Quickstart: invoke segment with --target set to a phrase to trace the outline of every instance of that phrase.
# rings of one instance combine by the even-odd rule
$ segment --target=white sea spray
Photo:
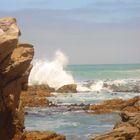
[[[39,85],[43,84],[47,84],[52,87],[56,88],[56,89],[64,85],[69,84],[70,84],[74,83],[74,79],[71,74],[64,70],[64,67],[68,64],[68,60],[65,54],[60,51],[56,51],[55,54],[54,59],[52,61],[46,60],[40,60],[36,61],[31,71],[29,78],[29,84],[31,85],[35,85],[35,84]]]

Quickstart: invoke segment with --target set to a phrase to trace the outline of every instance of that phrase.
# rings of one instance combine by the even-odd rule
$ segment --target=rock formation
[[[45,107],[50,105],[49,99],[48,101],[46,98],[47,97],[52,96],[51,93],[52,92],[56,91],[54,90],[56,89],[51,88],[47,85],[31,85],[33,86],[29,86],[27,91],[22,91],[21,95],[21,99],[23,103],[24,108],[25,106],[28,107]]]
[[[30,131],[32,132],[29,131],[27,132],[25,132],[26,138],[26,140],[66,140],[66,137],[62,135],[57,134],[54,132],[47,132],[47,133],[36,131]]]
[[[104,82],[103,87],[111,90],[114,92],[133,92],[140,93],[140,81],[138,80],[131,80],[133,81],[128,81],[125,83],[126,82],[122,83],[118,84],[120,83],[117,84],[116,82],[116,84],[112,81],[106,81]]]
[[[20,100],[20,94],[21,90],[23,90],[27,88],[28,78],[29,73],[31,69],[31,65],[30,64],[32,60],[34,54],[34,50],[32,45],[28,44],[19,44],[18,39],[19,41],[20,31],[18,27],[17,28],[16,20],[13,18],[2,18],[4,19],[0,19],[0,138],[3,140],[7,140],[16,139],[18,140],[23,139],[24,119],[24,115],[22,107]]]
[[[98,136],[90,140],[140,140],[140,113],[122,113],[120,114],[121,118],[121,121],[117,123],[112,131],[108,133]]]
[[[96,105],[91,105],[89,106],[89,110],[93,110],[94,112],[91,113],[95,114],[100,114],[115,112],[117,111],[118,113],[118,111],[123,112],[125,111],[130,112],[136,112],[140,111],[140,97],[138,96],[137,96],[133,98],[128,100],[116,99],[108,100],[103,102],[103,103]]]
[[[22,100],[20,100],[20,94],[22,90],[26,90],[27,88],[28,82],[28,78],[30,71],[32,67],[30,63],[31,63],[34,54],[34,50],[32,45],[28,44],[21,44],[17,41],[19,41],[20,31],[16,23],[16,19],[12,18],[8,17],[10,18],[4,18],[0,19],[0,139],[3,140],[53,140],[65,140],[65,137],[57,134],[53,132],[24,132],[24,113],[22,104]]]
[[[76,84],[68,84],[70,85],[65,85],[61,87],[57,90],[56,91],[56,92],[61,93],[77,93],[77,88],[76,90],[77,86]]]

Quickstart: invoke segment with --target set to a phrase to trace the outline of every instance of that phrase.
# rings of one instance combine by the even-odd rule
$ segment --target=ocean
[[[140,77],[140,64],[92,64],[94,65],[90,64],[92,65],[68,65],[66,68],[66,70],[70,72],[74,77],[76,81],[94,80],[103,80],[110,79],[114,80],[127,79],[139,79]]]
[[[81,110],[75,110],[69,111],[68,105],[77,104],[99,104],[105,100],[112,99],[116,98],[127,99],[131,98],[135,96],[140,96],[140,93],[134,92],[136,86],[140,87],[140,64],[110,64],[104,65],[106,64],[100,65],[65,65],[57,63],[53,61],[53,63],[51,62],[44,63],[40,62],[35,65],[35,69],[31,73],[30,79],[30,83],[34,84],[35,83],[41,84],[45,84],[45,82],[49,83],[56,88],[61,85],[64,85],[64,82],[68,83],[73,82],[78,85],[77,86],[78,93],[54,93],[55,97],[46,97],[51,101],[59,106],[59,107],[34,108],[28,108],[25,110],[29,113],[25,118],[25,125],[27,130],[53,131],[65,135],[67,138],[67,140],[86,140],[94,136],[110,131],[113,127],[116,120],[119,120],[119,115],[116,113],[101,115],[94,115],[88,114]],[[121,91],[113,91],[112,85],[118,86]],[[40,67],[43,63],[43,68],[40,70],[38,70],[38,66]],[[38,78],[41,78],[41,74],[43,74],[43,79],[38,80]],[[45,79],[48,78],[48,80]]]

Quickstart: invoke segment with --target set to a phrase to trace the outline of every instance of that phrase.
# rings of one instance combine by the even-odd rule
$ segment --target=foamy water
[[[102,90],[106,90],[110,91],[111,90],[104,87],[104,84],[111,85],[117,85],[115,86],[123,85],[123,86],[128,84],[129,83],[135,84],[140,78],[140,66],[139,64],[131,65],[85,65],[76,65],[68,66],[67,68],[68,60],[68,59],[65,54],[60,51],[56,51],[53,59],[52,61],[48,60],[50,59],[36,60],[32,69],[29,78],[29,83],[30,85],[34,85],[38,84],[39,85],[44,84],[48,84],[48,85],[57,89],[62,86],[68,84],[76,83],[77,85],[77,90],[80,92],[87,92],[96,91],[100,92]],[[81,80],[78,79],[83,79]]]
[[[54,59],[52,61],[46,60],[40,60],[36,61],[34,65],[32,70],[31,71],[29,78],[29,84],[32,85],[38,84],[39,85],[44,84],[48,84],[50,86],[55,88],[56,89],[62,86],[67,84],[71,84],[74,83],[74,79],[71,74],[65,71],[64,68],[67,65],[68,61],[67,57],[60,51],[57,51],[55,54]]]
[[[39,60],[35,62],[29,78],[29,82],[31,85],[38,84],[47,84],[52,87],[56,88],[56,89],[64,85],[69,84],[76,83],[77,87],[78,93],[52,93],[56,96],[48,97],[46,98],[55,104],[59,105],[59,107],[41,108],[29,108],[26,110],[29,114],[25,118],[25,125],[27,130],[54,131],[58,133],[62,134],[66,136],[68,140],[86,140],[95,135],[106,132],[112,129],[114,125],[114,121],[118,118],[118,114],[100,115],[94,116],[87,114],[83,111],[80,110],[76,111],[70,111],[67,105],[76,104],[97,104],[105,100],[112,99],[116,98],[127,99],[131,98],[135,96],[140,96],[140,93],[129,92],[113,92],[113,87],[116,86],[123,89],[135,89],[135,87],[140,87],[140,64],[128,65],[75,65],[67,66],[68,60],[66,56],[62,52],[58,51],[55,54],[54,58],[51,62],[49,59],[45,60]]]

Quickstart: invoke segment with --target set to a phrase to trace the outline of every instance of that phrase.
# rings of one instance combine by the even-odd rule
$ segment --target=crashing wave
[[[96,91],[98,92],[103,91],[106,90],[104,91],[123,92],[135,92],[140,93],[140,80],[129,80],[131,79],[127,80],[129,79],[125,80],[125,79],[123,80],[103,80],[91,81],[87,81],[83,83],[78,84],[77,90],[80,92],[86,92]]]
[[[31,71],[29,78],[29,84],[32,85],[36,85],[47,84],[52,87],[56,89],[64,85],[75,83],[74,80],[74,79],[71,74],[65,71],[64,68],[67,65],[68,61],[67,57],[60,51],[57,51],[55,54],[54,60],[53,61],[43,60],[36,61]]]

